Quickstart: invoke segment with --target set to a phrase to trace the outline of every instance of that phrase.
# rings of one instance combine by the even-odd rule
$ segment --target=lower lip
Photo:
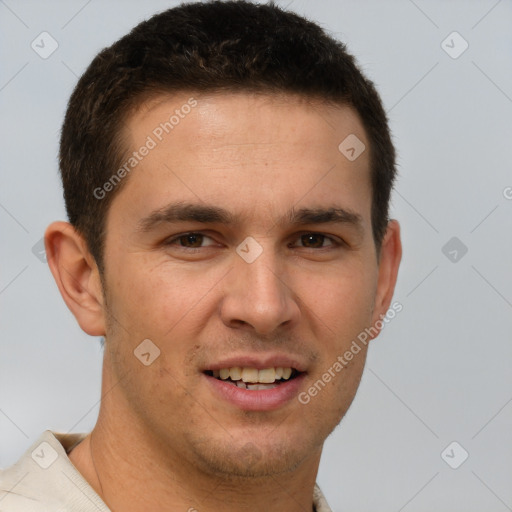
[[[297,396],[300,387],[305,376],[305,372],[292,379],[284,382],[271,389],[263,390],[249,390],[240,388],[230,383],[215,378],[204,373],[203,376],[215,394],[240,409],[254,411],[266,411],[278,409]]]

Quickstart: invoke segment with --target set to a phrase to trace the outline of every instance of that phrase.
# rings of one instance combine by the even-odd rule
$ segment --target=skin
[[[132,171],[111,206],[107,219],[104,281],[81,236],[66,222],[52,223],[45,234],[49,264],[64,299],[84,331],[93,336],[106,335],[100,412],[94,431],[71,452],[70,459],[112,511],[166,510],[231,511],[312,511],[312,496],[323,443],[345,414],[357,390],[366,357],[366,347],[305,406],[296,398],[271,411],[245,411],[216,396],[205,382],[203,369],[227,356],[289,354],[304,365],[306,375],[299,391],[306,391],[347,350],[358,334],[385,315],[392,297],[401,256],[399,224],[391,220],[378,255],[372,233],[369,143],[357,114],[346,106],[333,106],[288,95],[256,95],[243,93],[160,96],[142,105],[128,121],[126,134],[133,150],[138,149],[157,126],[194,96],[198,103]],[[234,215],[231,223],[187,221],[161,222],[145,233],[137,228],[155,210],[177,202],[221,207]],[[334,207],[352,213],[358,222],[289,223],[291,209]],[[352,163],[340,153],[337,145],[353,132],[368,148]],[[143,339],[149,339],[161,350],[159,358],[146,367],[132,353]],[[235,248],[249,235],[261,245],[262,254],[251,264],[240,257]],[[204,238],[175,238],[189,232],[202,233]]]

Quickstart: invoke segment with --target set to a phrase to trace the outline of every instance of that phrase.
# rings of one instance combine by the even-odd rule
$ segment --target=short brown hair
[[[241,0],[183,4],[158,14],[136,26],[132,31],[96,56],[78,82],[69,101],[60,139],[60,167],[69,222],[83,235],[90,251],[102,272],[106,214],[113,198],[119,193],[127,178],[100,200],[92,192],[104,184],[121,165],[129,149],[123,137],[123,127],[132,111],[145,99],[157,94],[190,91],[293,93],[353,107],[360,117],[370,143],[372,196],[372,226],[374,239],[378,249],[386,230],[390,195],[395,177],[395,153],[382,103],[371,81],[364,77],[343,44],[329,36],[317,24],[272,4],[260,5]]]

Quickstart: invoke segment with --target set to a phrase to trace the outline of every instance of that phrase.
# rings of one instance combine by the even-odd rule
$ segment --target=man
[[[372,84],[362,76],[343,46],[326,35],[317,25],[273,5],[254,5],[245,1],[186,4],[155,16],[100,53],[82,76],[70,100],[61,136],[60,163],[69,222],[54,222],[44,235],[49,265],[66,304],[86,334],[105,337],[101,405],[97,424],[90,434],[59,434],[46,431],[17,464],[1,473],[0,510],[14,511],[280,511],[330,511],[315,481],[324,440],[342,419],[356,392],[364,366],[368,339],[376,336],[390,305],[401,255],[398,223],[388,218],[388,203],[395,175],[394,154],[384,110]]]

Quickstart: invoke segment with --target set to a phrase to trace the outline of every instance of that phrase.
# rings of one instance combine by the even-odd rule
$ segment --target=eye
[[[166,242],[167,245],[177,245],[180,247],[193,249],[208,246],[214,244],[214,241],[209,237],[201,233],[192,232],[179,235],[171,239]]]
[[[330,237],[326,235],[318,233],[306,233],[299,236],[300,243],[300,247],[310,248],[314,249],[328,247],[336,246],[341,244],[336,242]]]

